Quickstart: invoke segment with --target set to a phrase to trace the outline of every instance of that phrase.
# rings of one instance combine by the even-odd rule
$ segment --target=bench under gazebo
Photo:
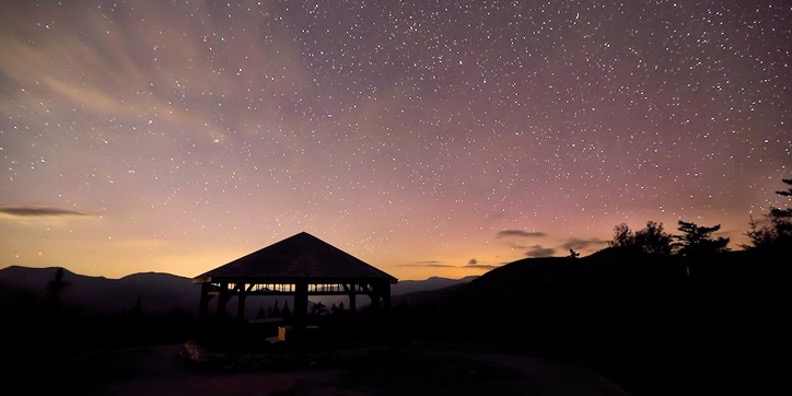
[[[298,334],[305,330],[308,312],[309,296],[349,296],[349,311],[354,314],[357,309],[356,297],[362,295],[370,297],[372,309],[385,312],[390,309],[391,285],[399,282],[396,278],[306,232],[301,232],[264,248],[237,259],[193,278],[193,282],[201,285],[199,318],[204,321],[208,318],[210,301],[217,296],[217,317],[227,318],[227,304],[233,297],[237,297],[236,317],[241,323],[244,319],[246,298],[250,296],[278,296],[293,297],[293,331]]]

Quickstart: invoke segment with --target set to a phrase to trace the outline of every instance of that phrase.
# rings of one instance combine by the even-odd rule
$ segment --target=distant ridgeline
[[[37,268],[11,266],[0,270],[0,305],[10,314],[22,314],[39,315],[57,301],[61,314],[89,315],[96,314],[164,314],[176,311],[196,316],[199,306],[199,287],[188,278],[165,273],[139,273],[116,279],[79,275],[59,267]],[[414,292],[439,289],[457,284],[467,283],[476,277],[456,279],[434,277],[424,280],[406,280],[392,287],[393,296]],[[271,312],[273,307],[283,308],[289,304],[289,298],[268,296],[259,296],[251,298],[246,308],[248,317],[254,317]],[[321,302],[330,308],[334,301],[326,298],[313,298],[312,302]],[[359,306],[364,307],[368,301],[361,301]]]

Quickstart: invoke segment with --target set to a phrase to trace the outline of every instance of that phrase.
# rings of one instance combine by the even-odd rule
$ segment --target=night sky
[[[307,232],[403,280],[474,275],[524,257],[567,256],[571,247],[585,256],[606,247],[616,224],[625,223],[637,231],[652,220],[675,233],[678,219],[708,226],[717,224],[738,250],[751,216],[761,218],[771,206],[789,206],[788,200],[774,193],[792,173],[792,4],[788,0],[766,1],[256,1],[0,1],[0,266],[63,267],[78,273],[116,278],[137,272],[157,271],[191,277],[300,232]]]

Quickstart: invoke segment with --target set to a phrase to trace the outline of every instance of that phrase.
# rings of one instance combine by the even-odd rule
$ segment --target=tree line
[[[709,256],[730,251],[729,244],[731,238],[714,236],[721,228],[719,224],[711,226],[705,226],[679,219],[677,226],[678,234],[672,234],[665,231],[663,224],[653,221],[648,221],[643,229],[635,231],[623,222],[615,226],[613,238],[607,243],[610,247],[656,255],[667,256],[675,255],[693,258],[705,258]],[[739,246],[745,250],[780,250],[792,246],[792,208],[779,208],[771,207],[768,213],[764,215],[765,221],[761,222],[751,217],[748,224],[750,228],[745,234],[750,242]],[[792,179],[781,179],[788,186],[785,190],[775,191],[780,196],[792,197]]]

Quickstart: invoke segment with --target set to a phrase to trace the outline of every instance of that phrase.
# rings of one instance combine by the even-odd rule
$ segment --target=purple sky
[[[63,266],[78,273],[114,277],[150,270],[191,277],[304,230],[403,280],[474,275],[527,256],[568,255],[571,247],[585,255],[605,247],[619,222],[640,230],[651,219],[675,233],[678,219],[708,226],[718,224],[734,244],[743,243],[750,215],[761,218],[770,207],[790,204],[774,193],[792,173],[792,2],[781,1],[521,2],[479,1],[291,1],[0,1],[0,266]]]

